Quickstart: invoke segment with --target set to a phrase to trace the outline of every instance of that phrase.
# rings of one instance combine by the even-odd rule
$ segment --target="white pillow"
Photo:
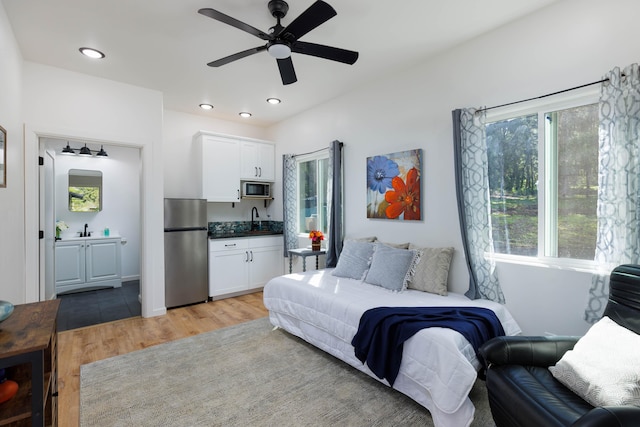
[[[640,406],[640,335],[625,328],[605,316],[590,328],[586,334],[576,343],[573,350],[568,351],[555,366],[548,367],[555,378],[594,407],[605,406],[633,405]]]

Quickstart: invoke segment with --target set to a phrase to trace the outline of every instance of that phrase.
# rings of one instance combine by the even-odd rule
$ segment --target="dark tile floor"
[[[61,302],[58,314],[58,331],[63,331],[141,315],[141,305],[138,299],[139,291],[139,280],[124,282],[120,288],[111,288],[94,290],[58,295]]]

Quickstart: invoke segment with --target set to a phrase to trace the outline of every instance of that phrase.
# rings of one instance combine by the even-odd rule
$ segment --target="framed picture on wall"
[[[0,125],[0,187],[5,189],[6,185],[6,141],[7,137],[6,134],[6,130]]]
[[[416,149],[402,152],[367,157],[367,218],[375,218],[401,220],[422,220],[421,191],[422,149]]]

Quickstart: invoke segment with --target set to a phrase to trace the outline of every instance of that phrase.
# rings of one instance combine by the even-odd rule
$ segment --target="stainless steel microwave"
[[[242,198],[267,199],[272,199],[271,188],[271,183],[263,182],[256,182],[242,181]]]

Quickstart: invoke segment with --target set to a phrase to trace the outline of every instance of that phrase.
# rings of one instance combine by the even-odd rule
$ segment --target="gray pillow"
[[[393,248],[377,242],[372,258],[371,265],[364,282],[374,285],[380,286],[395,291],[401,291],[407,289],[407,284],[413,273],[417,262],[420,258],[421,251]]]
[[[340,254],[336,267],[332,273],[335,276],[362,280],[365,276],[366,272],[369,267],[374,248],[374,244],[372,243],[353,240],[346,240],[343,248]]]
[[[375,242],[380,243],[393,248],[402,249],[409,249],[409,247],[410,243],[393,243],[383,242],[378,240]]]
[[[427,247],[421,248],[411,244],[409,249],[418,249],[422,251],[422,255],[415,269],[415,273],[408,284],[408,288],[445,296],[447,295],[447,284],[449,269],[454,250],[454,247],[438,248],[429,248]]]

